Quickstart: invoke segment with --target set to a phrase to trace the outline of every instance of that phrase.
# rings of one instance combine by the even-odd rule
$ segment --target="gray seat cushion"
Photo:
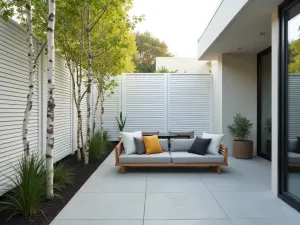
[[[196,139],[170,139],[170,151],[173,152],[178,152],[182,151],[187,152],[191,147],[195,140]]]
[[[203,155],[199,155],[191,153],[185,152],[171,152],[172,160],[172,161],[174,164],[179,163],[223,163],[224,161],[224,156],[222,155],[209,154]]]
[[[298,153],[292,152],[288,152],[288,162],[291,163],[300,163],[300,154]]]
[[[171,156],[169,152],[162,152],[164,153],[151,154],[149,155],[145,154],[141,155],[136,154],[124,155],[126,154],[122,153],[119,158],[119,163],[130,164],[137,164],[142,163],[140,164],[155,163],[171,163]]]

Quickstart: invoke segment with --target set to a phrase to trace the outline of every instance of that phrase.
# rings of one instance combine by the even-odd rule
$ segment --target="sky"
[[[221,0],[143,0],[133,0],[133,7],[129,14],[132,15],[139,16],[144,15],[145,20],[136,26],[136,31],[143,32],[148,31],[167,44],[171,53],[177,57],[197,57],[197,41],[205,29],[216,10],[221,2]]]

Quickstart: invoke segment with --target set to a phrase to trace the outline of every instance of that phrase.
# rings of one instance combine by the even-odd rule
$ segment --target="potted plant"
[[[242,159],[248,159],[252,158],[253,152],[253,141],[247,139],[251,132],[251,130],[253,125],[245,116],[244,118],[241,114],[237,114],[234,118],[233,124],[227,126],[230,133],[233,137],[234,138],[233,145],[233,155],[235,158]]]
[[[124,129],[126,122],[127,117],[126,116],[124,120],[123,121],[122,110],[119,115],[119,118],[116,117],[117,123],[118,121],[119,132],[122,132]],[[121,140],[121,138],[119,135],[119,140]]]
[[[267,117],[269,118],[266,118],[265,125],[265,129],[268,133],[268,137],[269,136],[267,140],[266,141],[266,150],[268,155],[271,156],[271,138],[272,124],[271,117]]]

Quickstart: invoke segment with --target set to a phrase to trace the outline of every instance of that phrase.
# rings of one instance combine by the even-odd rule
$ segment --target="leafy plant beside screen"
[[[230,133],[234,138],[234,139],[238,141],[242,141],[247,140],[248,136],[250,135],[253,124],[252,122],[245,117],[244,117],[240,114],[236,114],[236,115],[234,118],[233,124],[228,125],[228,129]]]
[[[126,124],[126,121],[127,117],[125,117],[124,121],[123,118],[122,113],[121,111],[118,119],[116,116],[116,119],[118,123],[119,131],[123,131]]]

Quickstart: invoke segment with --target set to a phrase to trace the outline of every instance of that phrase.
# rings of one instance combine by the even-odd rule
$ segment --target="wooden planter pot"
[[[243,141],[233,141],[233,156],[238,159],[251,159],[253,155],[253,141],[247,140]]]

